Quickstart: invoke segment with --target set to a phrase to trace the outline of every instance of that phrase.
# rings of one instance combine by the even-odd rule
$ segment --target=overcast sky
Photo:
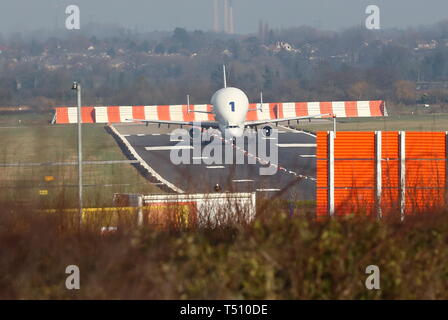
[[[80,7],[81,15],[81,29],[83,23],[93,22],[106,23],[117,23],[126,27],[147,31],[153,30],[170,31],[177,27],[182,27],[192,30],[212,30],[212,14],[213,0],[0,0],[0,32],[5,33],[30,30],[63,28],[66,17],[65,9],[68,4],[75,4]],[[321,28],[335,30],[360,24],[366,17],[364,12],[368,4],[377,4],[381,10],[381,28],[416,26],[434,23],[444,19],[448,19],[448,0],[234,0],[235,32],[240,33],[252,33],[257,31],[260,18],[267,21],[272,28],[278,28],[296,26],[305,24]]]

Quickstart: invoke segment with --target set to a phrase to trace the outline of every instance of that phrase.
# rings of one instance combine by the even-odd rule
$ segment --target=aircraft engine
[[[201,131],[202,133],[201,129],[197,128],[191,128],[189,131],[189,135],[191,139],[197,139],[201,137]]]
[[[264,137],[268,137],[271,136],[273,128],[270,126],[264,126],[262,129],[262,133]]]

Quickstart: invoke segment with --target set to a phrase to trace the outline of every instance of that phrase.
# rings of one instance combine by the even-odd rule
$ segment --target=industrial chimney
[[[227,33],[229,32],[229,27],[228,10],[228,0],[223,0],[223,8],[224,18],[223,16],[224,24],[224,32]]]
[[[213,16],[213,31],[215,32],[219,32],[219,4],[218,0],[212,0],[214,1]]]
[[[220,7],[220,3],[224,4],[223,5],[223,31],[226,33],[233,34],[235,33],[234,22],[234,17],[233,0],[214,0],[213,25],[213,29],[216,33],[220,31],[219,15]]]
[[[228,0],[228,33],[233,34],[234,34],[234,24],[233,7],[233,0]]]

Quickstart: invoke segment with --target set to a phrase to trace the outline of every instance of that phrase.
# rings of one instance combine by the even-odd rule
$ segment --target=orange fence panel
[[[371,214],[376,212],[384,214],[393,211],[403,214],[411,214],[444,206],[446,202],[447,178],[447,134],[442,132],[338,132],[332,142],[329,132],[317,132],[317,196],[317,216],[342,215],[357,213]],[[330,171],[334,176],[334,186],[329,186]],[[334,153],[329,155],[329,144],[334,144]],[[330,211],[334,205],[334,212]]]

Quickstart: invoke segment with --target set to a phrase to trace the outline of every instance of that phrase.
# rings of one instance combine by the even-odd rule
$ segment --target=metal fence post
[[[334,166],[334,158],[335,144],[334,146],[335,140],[335,131],[331,131],[327,132],[328,136],[328,210],[330,217],[333,217],[335,213],[335,188],[334,181],[335,183]]]
[[[406,197],[406,132],[404,131],[400,131],[399,134],[399,140],[400,162],[400,208],[401,220],[404,220],[405,215]]]
[[[83,214],[83,182],[82,151],[82,121],[81,98],[81,84],[77,82],[73,82],[72,89],[77,92],[77,134],[78,168],[78,196],[79,218],[80,227],[81,227]]]
[[[139,194],[137,197],[138,216],[138,220],[137,222],[138,226],[142,226],[143,224],[143,195]]]
[[[375,158],[376,166],[376,204],[377,216],[378,218],[382,218],[382,208],[381,204],[382,192],[382,132],[380,131],[376,131],[375,134],[375,149],[376,154]]]

